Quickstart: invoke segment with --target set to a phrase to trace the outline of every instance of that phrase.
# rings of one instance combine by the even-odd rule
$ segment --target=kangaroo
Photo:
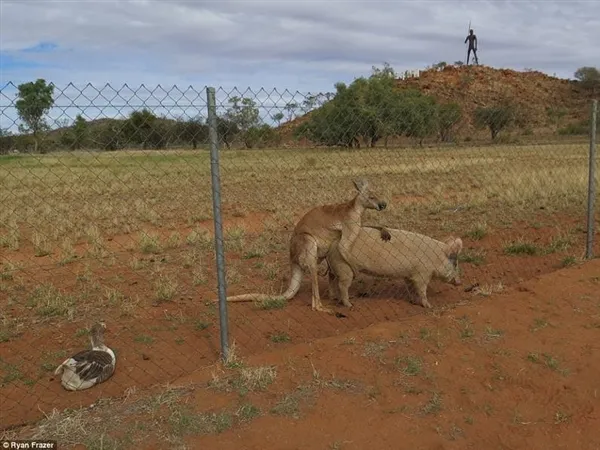
[[[360,228],[356,238],[349,247],[342,248],[342,241],[332,246],[327,258],[329,269],[329,290],[331,297],[339,299],[347,307],[352,307],[348,294],[348,289],[358,272],[376,276],[397,278],[404,277],[411,290],[415,289],[421,305],[427,308],[432,308],[427,298],[427,287],[433,277],[439,278],[455,285],[461,285],[458,264],[458,257],[463,247],[462,239],[450,237],[441,241],[417,233],[396,229],[381,227],[378,230],[365,226]]]
[[[275,298],[290,300],[296,295],[299,290],[304,271],[309,272],[312,286],[312,310],[317,311],[332,313],[332,310],[323,306],[320,299],[318,281],[318,266],[326,257],[332,244],[337,241],[347,246],[352,243],[348,240],[356,238],[361,226],[362,217],[366,209],[381,211],[387,207],[387,202],[369,188],[369,183],[363,179],[353,181],[355,187],[358,192],[352,200],[343,203],[318,206],[307,212],[296,225],[291,236],[289,248],[289,255],[291,274],[289,285],[287,289],[282,295],[273,297],[269,295],[256,293],[244,294],[228,297],[227,302],[260,301]],[[380,227],[373,226],[373,230],[384,229]],[[381,235],[381,239],[388,237],[386,233]]]

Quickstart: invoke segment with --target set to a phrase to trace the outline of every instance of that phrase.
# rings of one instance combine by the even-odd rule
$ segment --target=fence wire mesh
[[[590,123],[589,104],[557,105],[541,114],[510,98],[483,107],[467,103],[444,103],[414,91],[392,90],[388,79],[373,77],[321,94],[259,89],[215,89],[227,294],[263,293],[270,297],[241,303],[228,303],[229,338],[241,352],[248,353],[346,332],[387,320],[401,320],[428,310],[422,304],[441,309],[493,293],[541,273],[577,263],[584,252]],[[206,89],[169,87],[16,85],[10,82],[0,89],[0,227],[2,320],[0,324],[2,422],[5,428],[39,418],[42,411],[72,407],[75,403],[120,395],[132,389],[171,381],[219,358],[220,348]],[[66,395],[53,371],[63,360],[87,346],[90,326],[99,320],[107,324],[106,343],[118,355],[115,375],[77,399]],[[311,309],[311,276],[305,270],[294,298],[280,298],[291,282],[290,259],[307,268],[318,247],[320,302],[335,315]],[[312,207],[345,204],[314,215],[293,242],[295,225]],[[322,262],[329,244],[332,253]],[[447,282],[461,279],[460,287]]]

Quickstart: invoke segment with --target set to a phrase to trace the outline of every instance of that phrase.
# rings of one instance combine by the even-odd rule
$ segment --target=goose
[[[91,349],[81,351],[67,359],[55,370],[54,375],[62,375],[61,385],[67,390],[71,391],[87,389],[95,385],[103,382],[110,378],[115,371],[116,357],[113,351],[104,344],[104,332],[107,326],[102,322],[97,322],[91,329]]]

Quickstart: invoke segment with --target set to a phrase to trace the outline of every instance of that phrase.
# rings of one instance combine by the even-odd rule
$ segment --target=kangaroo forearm
[[[381,239],[385,241],[389,241],[391,239],[391,235],[387,227],[383,226],[369,225],[365,225],[365,227],[368,227],[379,230]]]

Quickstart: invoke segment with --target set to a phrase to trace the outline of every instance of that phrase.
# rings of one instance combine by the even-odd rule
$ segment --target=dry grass
[[[479,295],[483,296],[488,297],[496,293],[500,293],[500,292],[504,291],[504,285],[500,282],[496,282],[498,283],[485,284],[481,286],[476,287],[473,292]]]
[[[209,385],[212,388],[225,391],[236,390],[243,395],[248,392],[263,391],[275,380],[277,373],[275,367],[265,366],[259,367],[245,367],[237,368],[233,374],[221,374],[213,373],[213,378]]]
[[[179,286],[179,284],[175,278],[167,275],[159,274],[154,284],[155,299],[154,300],[158,303],[169,301],[173,299],[177,293]]]
[[[32,236],[32,243],[34,250],[35,256],[40,257],[45,256],[51,254],[52,250],[50,242],[46,234],[35,231]]]
[[[102,257],[107,256],[106,244],[103,237],[102,238],[102,233],[98,226],[94,224],[88,225],[85,229],[85,234],[87,238],[89,245],[88,251],[91,256]]]
[[[486,223],[479,223],[472,227],[466,234],[466,236],[474,240],[480,240],[484,238],[488,233],[488,228]]]
[[[178,402],[190,392],[188,388],[173,388],[168,386],[158,394],[141,396],[127,402],[129,395],[135,394],[135,389],[128,393],[124,400],[115,399],[98,401],[90,407],[60,411],[55,409],[45,414],[45,418],[30,430],[21,430],[19,435],[13,431],[8,431],[0,435],[0,439],[29,439],[42,440],[46,439],[57,440],[61,446],[70,447],[80,444],[90,449],[103,449],[132,448],[140,437],[148,434],[148,430],[153,429],[167,441],[172,439],[193,429],[199,432],[214,432],[213,415],[193,415],[193,420],[186,416],[187,410]],[[138,413],[144,414],[148,427],[129,427],[126,431],[122,425],[122,417]],[[167,408],[168,414],[159,415],[162,408]]]
[[[60,247],[61,251],[60,256],[61,257],[60,264],[66,264],[74,260],[76,256],[75,250],[74,248],[72,239],[69,237],[65,237],[62,241]]]
[[[315,395],[314,387],[310,385],[301,385],[291,392],[287,393],[270,409],[270,413],[277,416],[286,416],[298,419],[301,414],[301,410],[303,405],[312,401]]]
[[[524,238],[520,238],[514,241],[506,243],[504,247],[504,252],[509,255],[528,255],[532,256],[538,254],[539,250],[536,244],[528,241]]]
[[[1,267],[0,274],[0,280],[4,280],[6,281],[10,280],[14,280],[17,272],[22,268],[22,264],[17,263],[13,263],[9,261],[4,263]]]
[[[350,152],[305,149],[296,151],[258,150],[223,152],[221,156],[221,174],[228,187],[222,191],[223,204],[234,204],[233,217],[247,217],[256,211],[272,210],[275,214],[277,228],[294,220],[294,215],[316,204],[332,202],[351,195],[350,177],[364,175],[390,196],[417,195],[426,201],[418,203],[395,202],[385,215],[399,217],[407,212],[439,210],[459,206],[475,207],[497,202],[518,207],[526,206],[533,200],[563,207],[572,202],[585,202],[586,144],[535,146],[440,149],[361,149]],[[75,235],[87,238],[93,253],[102,253],[106,239],[153,225],[166,229],[187,222],[209,219],[212,208],[210,189],[210,167],[207,153],[174,150],[167,155],[156,152],[123,152],[103,154],[80,152],[14,157],[0,162],[0,168],[12,176],[3,178],[0,188],[0,195],[11,207],[0,215],[0,244],[7,248],[15,248],[26,240],[34,243],[38,255],[47,254],[64,239]],[[205,231],[194,230],[186,236],[172,235],[164,246],[177,246],[180,242],[212,244]],[[246,231],[236,226],[226,229],[226,245],[233,251],[241,250],[246,243]],[[142,232],[139,243],[143,251],[154,252],[161,248],[156,236],[149,232]],[[479,224],[469,231],[475,239],[485,233],[485,218],[480,218]],[[307,167],[305,161],[318,155],[319,167]],[[15,225],[25,224],[36,232],[29,234]],[[245,249],[251,253],[263,253],[264,249]],[[314,183],[305,183],[317,173]]]
[[[77,299],[72,295],[65,293],[59,289],[52,285],[39,285],[29,297],[27,301],[28,305],[34,309],[39,316],[46,317],[62,316],[67,319],[71,320],[76,311]]]
[[[0,234],[0,248],[6,248],[14,251],[19,249],[20,243],[20,235],[18,225],[14,218],[9,218],[7,225],[7,230],[4,234]]]
[[[154,233],[148,233],[141,231],[139,238],[139,246],[142,253],[148,253],[155,254],[160,253],[161,249],[160,237]]]

